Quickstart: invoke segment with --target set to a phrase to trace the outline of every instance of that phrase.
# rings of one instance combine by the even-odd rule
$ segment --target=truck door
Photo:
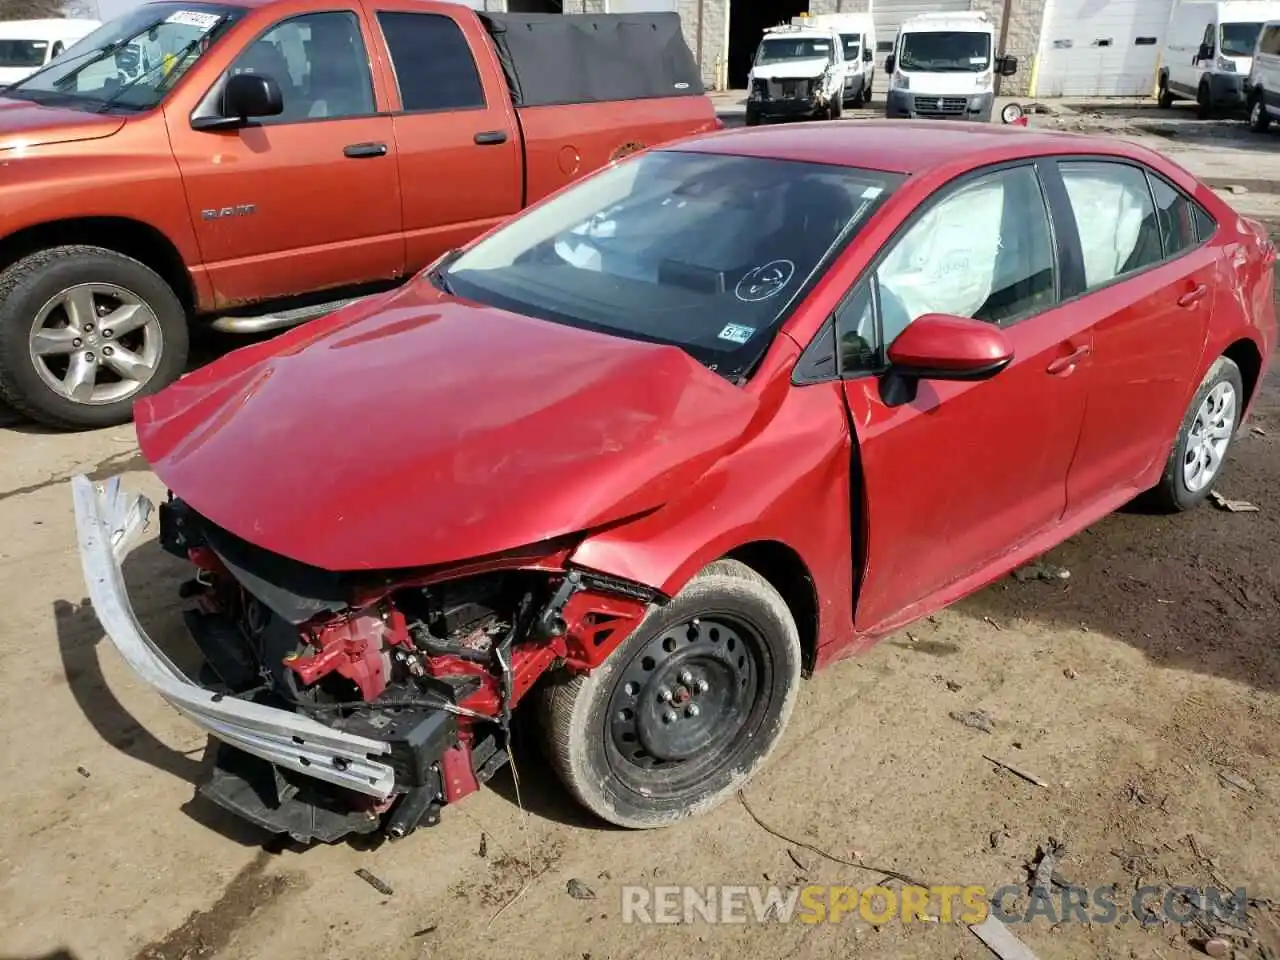
[[[379,108],[365,37],[369,28],[359,10],[335,8],[281,19],[250,41],[210,90],[196,112],[214,110],[225,77],[244,71],[269,75],[281,88],[284,113],[230,129],[194,129],[186,112],[168,115],[169,134],[184,183],[204,262],[220,308],[403,276],[405,265],[394,136],[390,114]]]
[[[368,14],[377,26],[390,92],[397,101],[393,123],[400,177],[408,268],[417,271],[440,254],[467,241],[522,208],[524,193],[524,152],[508,86],[491,42],[474,13],[460,4],[401,0],[367,0]]]

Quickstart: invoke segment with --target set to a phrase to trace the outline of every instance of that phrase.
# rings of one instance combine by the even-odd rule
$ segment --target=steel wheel
[[[1190,431],[1183,462],[1183,481],[1188,491],[1194,494],[1206,489],[1218,474],[1235,428],[1238,405],[1235,387],[1228,381],[1221,381],[1212,388],[1199,407]]]
[[[105,283],[86,283],[67,288],[48,300],[38,313],[32,325],[29,339],[30,359],[41,378],[57,395],[79,403],[106,404],[123,400],[138,392],[153,377],[163,349],[163,332],[154,311],[138,295],[122,287]]]
[[[769,663],[763,658],[760,640],[749,627],[717,619],[682,623],[653,638],[626,666],[611,701],[607,757],[613,774],[631,789],[652,795],[678,794],[701,781],[708,770],[721,766],[740,745],[740,735],[748,722],[759,685],[768,682]]]

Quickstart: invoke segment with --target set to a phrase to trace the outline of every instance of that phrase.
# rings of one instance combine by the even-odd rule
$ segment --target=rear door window
[[[378,12],[378,21],[389,48],[404,112],[484,109],[486,103],[480,76],[468,42],[457,23],[450,17],[437,14],[394,12]]]
[[[1163,257],[1161,230],[1146,176],[1138,167],[1107,161],[1064,161],[1059,166],[1079,232],[1085,268],[1086,289],[1092,290],[1161,261]]]

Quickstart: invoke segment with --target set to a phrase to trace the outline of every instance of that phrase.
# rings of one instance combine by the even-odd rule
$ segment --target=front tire
[[[1159,82],[1158,105],[1164,109],[1171,109],[1174,103],[1174,98],[1167,85],[1167,77],[1161,77]]]
[[[1271,119],[1265,107],[1261,95],[1255,95],[1250,105],[1249,124],[1250,130],[1256,133],[1265,133],[1269,128]]]
[[[1197,95],[1197,116],[1201,119],[1212,119],[1214,112],[1210,90],[1207,82],[1202,81],[1198,88]]]
[[[0,273],[0,398],[34,421],[59,429],[74,430],[111,426],[131,420],[134,400],[155,392],[178,378],[185,368],[189,348],[186,313],[174,292],[160,276],[138,261],[106,248],[72,245],[52,248],[28,255]]]
[[[1240,420],[1245,401],[1242,378],[1238,366],[1226,356],[1215,361],[1197,390],[1179,430],[1164,472],[1158,485],[1149,492],[1155,507],[1170,513],[1183,512],[1200,505],[1208,496],[1221,471]]]
[[[542,698],[543,723],[552,767],[578,802],[605,821],[629,829],[653,829],[705,813],[725,801],[749,781],[775,748],[792,713],[802,664],[799,637],[792,615],[777,591],[755,571],[737,561],[721,560],[708,566],[665,606],[653,608],[628,639],[596,671],[549,686]]]

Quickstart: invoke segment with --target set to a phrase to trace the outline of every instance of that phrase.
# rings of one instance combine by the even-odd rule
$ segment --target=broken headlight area
[[[649,588],[566,567],[568,547],[551,545],[442,570],[333,574],[263,550],[214,525],[173,497],[159,508],[161,547],[195,565],[197,574],[179,590],[193,604],[183,615],[204,660],[200,684],[216,693],[307,716],[337,731],[389,744],[385,760],[395,774],[390,796],[363,795],[300,769],[287,769],[225,742],[219,743],[210,779],[199,788],[206,797],[263,828],[302,840],[333,841],[352,833],[384,832],[395,839],[439,820],[441,808],[473,792],[506,763],[512,710],[549,670],[587,671],[599,665],[641,619],[656,596]]]

